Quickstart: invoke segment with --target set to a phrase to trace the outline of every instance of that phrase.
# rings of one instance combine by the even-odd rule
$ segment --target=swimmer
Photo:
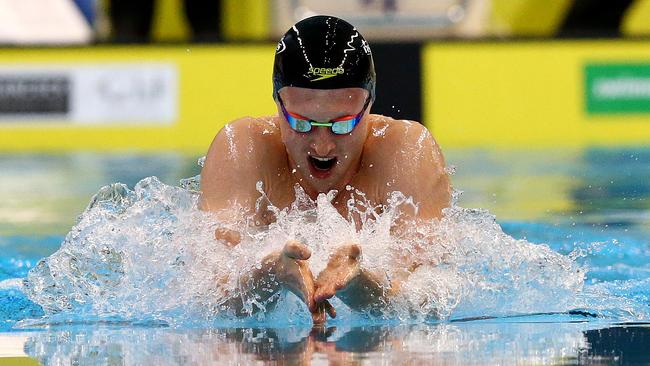
[[[295,201],[294,185],[299,185],[314,201],[320,193],[338,191],[332,203],[343,217],[348,217],[347,202],[353,192],[345,188],[349,185],[365,193],[368,200],[375,205],[386,205],[391,192],[398,191],[412,198],[419,208],[407,210],[392,230],[397,232],[421,219],[440,218],[442,209],[450,205],[451,189],[442,153],[428,130],[417,122],[398,120],[370,113],[375,96],[375,72],[370,46],[353,26],[341,19],[330,16],[314,16],[298,22],[281,39],[276,49],[273,73],[273,95],[278,111],[277,115],[259,118],[245,117],[229,123],[216,136],[209,149],[201,176],[201,209],[215,213],[222,222],[242,222],[252,214],[258,226],[273,223],[273,214],[264,208],[256,209],[256,201],[260,196],[255,183],[261,182],[271,204],[281,209],[288,207]],[[396,264],[403,275],[388,282],[386,274],[364,268],[359,243],[341,243],[331,254],[326,268],[315,278],[309,267],[310,250],[299,241],[289,241],[282,251],[268,255],[259,267],[239,282],[250,284],[250,290],[265,300],[283,288],[292,291],[303,300],[311,312],[315,324],[324,323],[327,313],[333,318],[337,313],[327,300],[336,296],[353,309],[366,309],[384,304],[387,298],[399,293],[401,283],[417,265],[416,257],[409,263]],[[241,234],[232,230],[218,229],[214,236],[234,247],[241,241]],[[353,220],[360,230],[360,220]]]

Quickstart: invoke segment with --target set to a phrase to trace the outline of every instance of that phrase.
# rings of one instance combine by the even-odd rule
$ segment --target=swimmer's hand
[[[240,285],[243,292],[254,295],[258,302],[269,302],[268,305],[274,306],[278,300],[273,296],[283,289],[287,289],[297,295],[307,306],[311,312],[314,325],[319,325],[325,322],[327,313],[333,318],[337,315],[334,309],[327,300],[316,303],[314,299],[314,279],[307,261],[311,256],[311,251],[303,244],[294,240],[289,240],[281,251],[274,252],[263,258],[259,267],[247,272],[239,278]],[[239,313],[244,309],[244,296],[240,296],[240,292],[231,296],[227,304]]]
[[[310,310],[315,309],[313,300],[314,282],[312,273],[306,261],[311,257],[311,250],[303,244],[294,240],[290,240],[285,245],[281,252],[271,254],[263,260],[263,266],[272,266],[271,272],[275,274],[276,278],[280,284],[284,286],[303,300]]]
[[[318,304],[336,295],[347,305],[354,309],[362,309],[382,304],[385,302],[386,290],[389,286],[378,279],[380,277],[367,270],[362,269],[360,265],[361,255],[361,248],[358,244],[350,243],[339,247],[331,256],[327,266],[319,275],[315,283],[314,301]]]
[[[361,249],[359,245],[355,244],[347,244],[338,248],[331,256],[327,266],[319,275],[316,281],[316,289],[314,299],[317,302],[323,301],[334,296],[337,291],[346,287],[352,279],[357,277],[360,272],[360,267],[359,262],[361,254]]]
[[[283,286],[298,296],[308,307],[312,315],[314,324],[321,324],[325,322],[326,318],[326,313],[333,317],[337,316],[334,309],[326,300],[318,304],[314,303],[314,279],[307,261],[311,256],[311,252],[309,248],[303,244],[294,240],[290,240],[285,245],[281,252],[271,254],[262,261],[263,269],[268,267],[269,273],[273,273],[279,284]]]
[[[215,239],[225,242],[227,246],[233,247],[237,245],[241,242],[241,234],[237,231],[221,227],[215,230]]]

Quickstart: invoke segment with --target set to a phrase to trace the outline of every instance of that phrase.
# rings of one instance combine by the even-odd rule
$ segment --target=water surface
[[[452,183],[465,192],[459,201],[462,206],[489,209],[507,235],[534,243],[546,243],[553,252],[574,258],[578,265],[585,268],[584,287],[575,297],[585,306],[559,311],[541,301],[533,313],[513,313],[513,301],[503,313],[471,303],[442,322],[407,324],[398,320],[351,318],[330,322],[326,328],[314,329],[299,320],[288,327],[281,322],[223,328],[218,324],[173,325],[157,322],[125,322],[121,319],[63,318],[59,321],[38,322],[45,312],[20,290],[20,283],[39,260],[55,252],[92,195],[102,186],[119,180],[131,188],[143,177],[154,175],[167,184],[176,185],[178,180],[198,173],[194,157],[169,153],[153,155],[112,155],[78,154],[52,156],[6,155],[0,158],[0,191],[0,244],[0,324],[2,344],[16,344],[15,355],[25,354],[45,364],[66,364],[77,361],[83,364],[205,364],[212,361],[230,364],[271,361],[320,362],[399,363],[504,364],[572,364],[577,363],[650,364],[648,330],[650,298],[650,224],[650,149],[587,149],[583,151],[537,151],[449,150],[446,154],[448,163],[457,167]],[[507,290],[509,294],[530,293]],[[546,296],[552,303],[554,294]]]

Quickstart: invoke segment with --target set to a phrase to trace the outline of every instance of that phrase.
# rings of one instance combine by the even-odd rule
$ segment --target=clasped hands
[[[303,244],[294,240],[289,240],[281,251],[270,254],[262,260],[263,267],[267,268],[269,272],[274,274],[279,283],[291,291],[304,301],[311,313],[314,325],[324,324],[328,313],[332,318],[336,317],[336,311],[328,300],[334,296],[338,290],[344,289],[360,272],[360,265],[361,247],[357,244],[348,243],[337,248],[331,256],[326,267],[315,280],[307,261],[311,256],[311,250]]]

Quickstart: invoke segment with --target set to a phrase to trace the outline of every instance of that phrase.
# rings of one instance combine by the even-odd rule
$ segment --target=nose
[[[314,128],[317,130],[312,132],[313,136],[310,146],[317,156],[327,156],[333,151],[336,146],[333,140],[333,137],[326,127],[319,126]]]

